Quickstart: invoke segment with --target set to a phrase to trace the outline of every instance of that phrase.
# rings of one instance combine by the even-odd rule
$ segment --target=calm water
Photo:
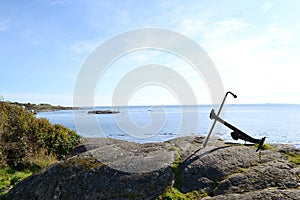
[[[143,106],[123,107],[113,108],[121,112],[113,115],[101,115],[87,114],[87,111],[93,109],[85,109],[74,111],[65,111],[47,112],[39,113],[37,117],[44,117],[49,119],[51,123],[58,123],[76,131],[81,135],[85,137],[108,137],[143,143],[148,142],[158,142],[185,135],[206,135],[210,128],[212,122],[209,118],[209,114],[212,107],[205,104],[205,106],[167,106],[159,107]],[[288,143],[300,147],[300,105],[270,104],[263,104],[261,105],[226,105],[223,109],[223,114],[221,117],[226,121],[237,127],[241,130],[256,138],[267,136],[266,143]],[[213,133],[227,141],[232,141],[230,134],[231,130],[223,126],[218,123],[218,125]],[[112,109],[108,107],[96,107],[101,110]],[[76,119],[76,124],[73,120]]]

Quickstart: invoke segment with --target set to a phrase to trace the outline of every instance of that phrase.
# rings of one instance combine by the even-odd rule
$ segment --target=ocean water
[[[150,142],[159,142],[186,135],[207,135],[212,123],[209,117],[212,106],[208,105],[202,105],[198,106],[158,106],[154,107],[148,106],[117,107],[112,110],[117,110],[121,113],[115,114],[96,115],[86,113],[90,110],[105,110],[113,108],[107,107],[86,108],[79,110],[67,110],[51,112],[42,112],[37,114],[38,117],[43,117],[49,119],[52,124],[59,123],[75,131],[79,134],[85,137],[107,137],[143,143]],[[253,137],[259,139],[266,136],[266,143],[286,143],[291,144],[299,148],[300,146],[300,105],[282,104],[253,104],[249,105],[226,105],[222,110],[221,118]],[[230,134],[231,130],[218,122],[214,130],[212,135],[220,137],[226,141],[232,142]],[[218,108],[215,109],[217,114]]]

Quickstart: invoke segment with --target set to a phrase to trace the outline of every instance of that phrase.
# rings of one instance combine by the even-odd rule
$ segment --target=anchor
[[[216,115],[214,110],[213,108],[209,116],[211,120],[212,119],[213,119],[223,124],[227,127],[234,131],[232,132],[231,133],[231,137],[235,140],[241,139],[242,140],[257,144],[259,144],[257,150],[255,151],[260,151],[258,150],[262,149],[266,136],[261,139],[256,139],[252,137],[240,130],[234,126],[230,124]]]

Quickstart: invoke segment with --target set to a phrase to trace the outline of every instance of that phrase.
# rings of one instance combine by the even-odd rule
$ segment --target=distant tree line
[[[64,110],[70,110],[75,109],[74,107],[70,107],[60,106],[61,105],[55,106],[50,104],[44,103],[39,104],[27,103],[11,102],[7,102],[7,103],[24,107],[26,110],[31,111],[39,112],[46,111]]]

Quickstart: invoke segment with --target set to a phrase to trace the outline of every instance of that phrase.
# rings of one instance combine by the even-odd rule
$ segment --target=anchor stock
[[[237,95],[233,94],[233,93],[229,91],[227,92],[226,93],[220,106],[219,110],[217,114],[217,116],[219,116],[224,105],[226,99],[229,93],[231,95],[235,98],[237,98]],[[205,141],[203,145],[203,148],[205,148],[211,135],[213,130],[216,123],[216,120],[214,120],[214,121],[207,136]]]

